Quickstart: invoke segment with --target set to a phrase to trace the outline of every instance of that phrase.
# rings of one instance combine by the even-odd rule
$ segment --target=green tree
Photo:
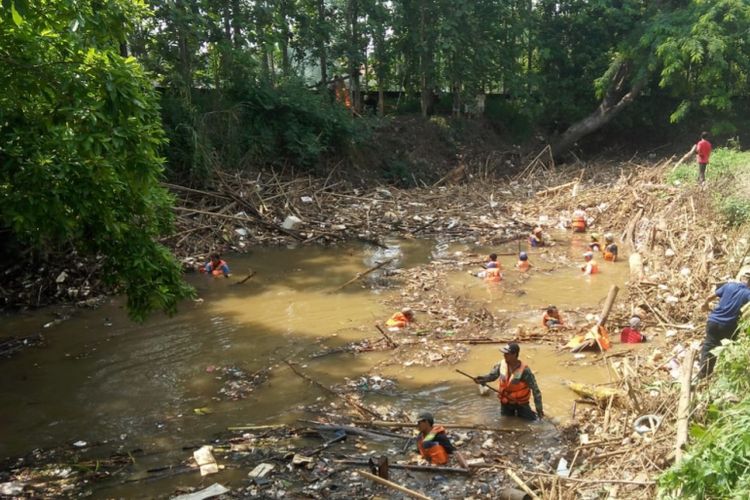
[[[3,91],[0,95],[0,224],[11,231],[13,241],[5,249],[13,252],[26,247],[40,257],[73,249],[86,256],[103,258],[102,277],[127,295],[128,311],[137,320],[156,310],[174,311],[179,301],[193,293],[183,281],[180,266],[166,248],[156,243],[156,238],[171,230],[171,198],[158,184],[163,171],[159,149],[164,142],[156,96],[150,80],[134,58],[120,56],[120,44],[126,39],[131,21],[145,14],[144,4],[127,0],[109,0],[105,9],[98,2],[50,0],[23,11],[3,9],[0,15],[0,61],[6,69],[0,76]],[[31,259],[32,253],[23,252],[20,258]]]
[[[730,120],[734,100],[747,95],[750,89],[747,76],[750,71],[750,3],[744,0],[720,0],[708,2],[699,0],[679,2],[622,1],[614,14],[626,19],[621,41],[612,53],[610,66],[596,83],[597,93],[601,100],[596,110],[570,126],[552,147],[556,155],[566,152],[577,140],[603,127],[653,84],[671,91],[681,102],[670,118],[674,121],[685,119],[693,108],[700,108],[716,115],[716,131],[732,130],[734,126]]]

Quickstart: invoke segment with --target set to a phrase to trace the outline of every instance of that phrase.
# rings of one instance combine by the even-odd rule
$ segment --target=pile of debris
[[[497,191],[486,183],[475,182],[470,184],[401,190],[391,187],[378,187],[366,192],[349,186],[343,181],[333,182],[329,179],[300,178],[284,179],[274,173],[259,174],[252,180],[245,175],[216,172],[214,190],[198,190],[170,184],[165,185],[177,196],[176,232],[162,241],[185,259],[202,256],[222,242],[225,250],[242,251],[252,245],[298,243],[330,243],[340,241],[361,241],[384,247],[381,238],[393,233],[409,237],[439,237],[444,240],[456,240],[464,238],[495,243],[514,240],[529,231],[529,225],[503,212],[503,206],[517,195],[511,191]]]

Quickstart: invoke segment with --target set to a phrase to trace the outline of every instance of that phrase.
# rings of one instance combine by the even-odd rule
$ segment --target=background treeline
[[[164,122],[170,142],[167,158],[174,175],[206,177],[215,163],[233,167],[248,163],[289,162],[310,166],[324,153],[341,150],[361,133],[338,105],[330,105],[335,77],[346,77],[349,96],[355,115],[409,112],[457,114],[475,109],[477,94],[488,94],[485,115],[519,140],[537,130],[553,134],[558,155],[629,107],[617,126],[624,132],[645,128],[666,133],[672,123],[690,124],[679,132],[697,133],[704,126],[718,133],[733,133],[747,108],[750,7],[746,1],[544,0],[149,0],[152,15],[141,20],[122,43],[152,74],[163,91]]]

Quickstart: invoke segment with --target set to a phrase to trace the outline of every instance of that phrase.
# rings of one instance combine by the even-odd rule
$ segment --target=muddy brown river
[[[441,419],[457,422],[499,425],[499,405],[495,397],[479,397],[476,386],[453,370],[457,368],[476,374],[486,373],[500,358],[497,345],[475,345],[459,365],[415,366],[387,365],[389,352],[332,355],[310,360],[311,354],[355,340],[377,337],[372,323],[386,319],[391,312],[380,301],[395,290],[349,287],[337,293],[328,293],[387,254],[404,268],[466,252],[487,253],[489,249],[462,244],[440,245],[427,241],[391,241],[389,251],[361,245],[275,249],[261,248],[241,256],[226,255],[234,274],[233,279],[212,279],[198,274],[187,276],[203,301],[184,303],[175,317],[156,315],[142,325],[128,321],[119,297],[94,310],[76,310],[70,319],[47,329],[42,326],[54,319],[53,309],[2,317],[2,336],[21,336],[43,331],[48,345],[25,350],[11,359],[0,360],[3,375],[0,379],[0,458],[21,456],[34,449],[70,445],[78,440],[112,449],[145,449],[152,457],[135,465],[139,468],[180,462],[190,455],[182,446],[209,443],[212,437],[233,425],[295,422],[299,418],[314,418],[305,407],[329,397],[293,374],[282,362],[285,358],[298,362],[304,371],[329,386],[372,373],[397,382],[397,396],[379,395],[365,402],[386,404],[410,411],[431,410]],[[524,278],[512,269],[516,257],[500,257],[507,272],[502,285],[490,288],[464,271],[450,273],[447,293],[482,303],[497,317],[510,316],[512,325],[538,326],[543,307],[552,302],[563,311],[600,305],[611,283],[622,284],[627,277],[627,261],[603,265],[604,273],[586,278],[571,263],[552,272],[535,272]],[[609,381],[607,367],[591,353],[587,364],[571,364],[572,354],[541,346],[522,346],[521,357],[533,368],[543,393],[546,414],[560,421],[569,418],[575,394],[564,386],[566,380],[592,383]],[[221,385],[214,367],[237,366],[250,373],[272,365],[271,378],[243,399],[234,401],[219,397]],[[585,241],[575,238],[559,244],[553,253],[578,261]],[[168,491],[173,484],[198,485],[201,479],[187,475],[143,493],[147,496]],[[250,267],[258,273],[244,285],[233,285]],[[102,494],[132,494],[119,486]],[[537,268],[552,268],[552,262],[538,261]],[[501,425],[526,426],[513,418]],[[515,244],[495,251],[515,251]]]

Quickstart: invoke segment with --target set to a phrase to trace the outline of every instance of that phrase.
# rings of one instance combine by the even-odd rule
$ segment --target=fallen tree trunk
[[[635,68],[628,61],[618,61],[610,84],[606,94],[595,111],[586,117],[570,126],[558,139],[552,146],[552,156],[558,158],[569,150],[579,140],[589,134],[598,130],[608,123],[628,105],[636,99],[647,82],[647,78],[640,78],[629,86],[630,80]]]

